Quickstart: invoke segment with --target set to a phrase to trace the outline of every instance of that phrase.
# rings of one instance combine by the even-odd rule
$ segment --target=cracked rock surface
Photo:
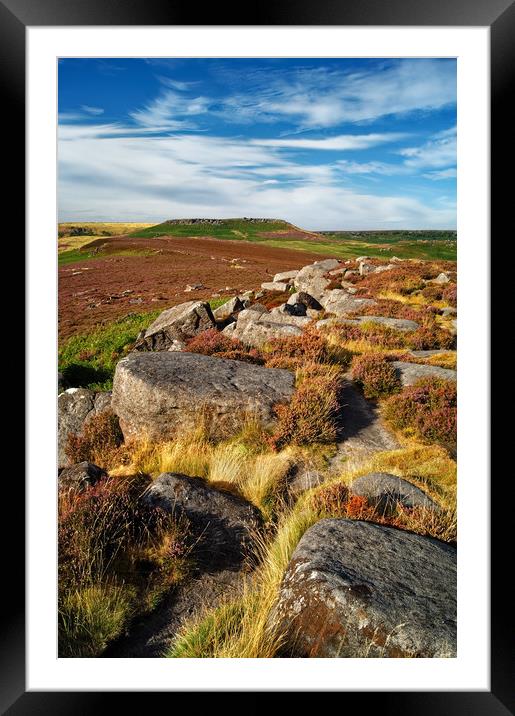
[[[244,412],[254,412],[265,426],[275,421],[274,404],[289,402],[294,390],[294,375],[287,370],[267,368],[243,362],[190,353],[158,352],[135,352],[118,362],[114,376],[112,406],[119,418],[124,437],[130,439],[146,434],[153,440],[170,439],[179,427],[193,429],[198,422],[199,408],[205,409],[215,431],[237,427]]]
[[[285,635],[283,656],[308,657],[456,657],[456,548],[431,538],[371,523],[344,519],[325,519],[318,522],[305,533],[294,552],[282,581],[279,597],[271,616]]]

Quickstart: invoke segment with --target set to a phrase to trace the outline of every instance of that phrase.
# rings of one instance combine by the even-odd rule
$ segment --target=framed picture
[[[515,708],[510,685],[506,590],[494,586],[503,577],[499,559],[490,554],[488,273],[491,216],[509,205],[506,186],[493,182],[490,206],[489,163],[498,169],[509,160],[499,140],[509,130],[502,108],[513,62],[514,7],[505,2],[433,8],[420,2],[289,8],[283,2],[227,24],[208,9],[199,25],[188,9],[134,1],[128,9],[114,3],[0,2],[3,65],[9,107],[18,108],[20,121],[8,131],[26,148],[28,342],[27,367],[26,604],[23,589],[22,536],[14,543],[10,569],[14,583],[2,630],[2,706],[10,714],[96,710],[102,695],[111,691],[346,691],[392,712],[506,714]],[[271,604],[289,619],[287,588],[275,591],[266,615],[257,593],[270,587],[270,579],[229,601],[213,601],[224,621],[224,648],[199,650],[191,644],[213,623],[194,610],[201,569],[182,592],[182,608],[198,620],[165,650],[148,647],[147,616],[169,587],[161,571],[179,584],[189,556],[211,530],[215,548],[208,559],[235,558],[239,572],[252,571],[252,557],[234,556],[213,517],[184,539],[176,518],[179,492],[204,501],[205,480],[181,482],[183,475],[205,477],[224,463],[208,486],[238,523],[237,538],[264,520],[268,536],[294,514],[286,491],[280,504],[264,486],[263,470],[308,481],[318,516],[367,528],[372,521],[380,541],[413,539],[414,551],[436,545],[443,552],[439,569],[406,561],[403,594],[416,595],[418,582],[428,595],[432,582],[429,647],[401,623],[379,640],[373,620],[366,646],[335,652],[327,627],[334,604],[313,632],[317,611],[307,612],[304,643],[296,621],[267,652],[262,634],[270,634]],[[127,478],[122,496],[114,489],[133,526],[141,511],[130,502],[147,472],[162,482],[144,486],[150,496],[151,520],[129,558],[109,551],[110,570],[116,562],[118,582],[93,580],[86,590],[75,576],[81,557],[57,510],[73,512],[89,498],[75,484],[65,502],[53,475],[58,465],[60,485],[76,480],[67,464],[89,464],[80,485],[98,482],[83,433],[69,431],[57,447],[56,369],[59,352],[66,402],[92,401],[91,411],[105,417],[99,430],[102,445],[118,430],[116,462],[107,468],[115,476]],[[209,439],[167,444],[181,453],[181,459],[157,456],[135,440],[160,422],[166,400],[154,386],[140,387],[163,356],[171,363],[186,352],[192,366],[179,424],[195,433],[197,422],[188,423],[191,398],[198,391],[208,419],[213,352],[221,352],[229,382],[234,361],[243,369],[241,380],[247,392],[258,384],[251,404],[277,421],[275,430],[259,427],[259,440],[267,444],[257,459],[241,455],[249,444],[211,441],[212,422],[242,420],[235,401],[209,421]],[[336,362],[349,371],[335,389],[335,402],[352,378],[361,393],[346,393],[345,406],[354,411],[375,410],[386,420],[388,391],[408,401],[410,384],[403,371],[437,367],[432,421],[395,424],[397,443],[382,437],[380,457],[367,455],[368,471],[342,448],[338,422],[323,422],[324,436],[335,430],[333,454],[328,447],[312,453],[314,415],[337,380]],[[430,521],[416,524],[417,505],[396,498],[395,519],[385,503],[361,496],[355,480],[388,473],[388,450],[411,450],[419,464],[436,444],[438,468],[414,470],[406,488],[421,509],[440,504]],[[342,316],[337,355],[299,379],[307,353],[287,342]],[[80,633],[76,629],[79,602],[82,615],[91,607],[85,601],[100,590],[110,615],[131,611],[131,626],[91,640],[92,622]],[[288,327],[271,337],[251,339],[239,314],[258,305]],[[457,630],[446,573],[457,563],[454,506],[447,500],[445,478],[458,465]],[[234,648],[226,634],[262,619],[259,648]],[[275,409],[306,380],[311,414]],[[101,349],[80,339],[98,326],[122,325]],[[344,589],[357,596],[347,610],[371,592],[372,573],[364,573]],[[458,358],[458,441],[448,439],[449,401],[456,405],[456,346]],[[310,482],[320,462],[337,466],[343,481]],[[12,168],[11,203],[22,202],[23,162]],[[282,586],[287,575],[296,590],[293,547],[281,564]],[[320,535],[329,562],[346,540]],[[208,592],[237,569],[229,562],[210,570],[223,577],[209,582]],[[69,546],[65,589],[55,554]],[[163,313],[195,307],[163,329]],[[108,394],[117,426],[95,402]],[[368,377],[372,369],[386,371],[393,388]],[[95,506],[105,500],[104,481],[91,487]],[[226,467],[254,474],[253,490]],[[276,382],[259,385],[260,371],[276,370]],[[496,519],[491,528],[498,549],[505,529]],[[22,484],[13,485],[12,505],[22,506]],[[388,478],[398,480],[412,474],[394,466]],[[378,280],[390,271],[401,278],[387,286]],[[308,441],[290,436],[309,423]],[[334,342],[325,337],[317,349],[335,352]],[[358,551],[372,538],[366,532],[355,538]],[[62,628],[65,599],[73,627]],[[172,250],[174,260],[159,269],[161,258]],[[409,619],[416,622],[417,601],[410,602]],[[21,121],[26,94],[26,145]],[[172,490],[174,509],[168,511],[166,490]],[[369,242],[357,258],[355,241]],[[142,635],[136,648],[132,623]],[[456,274],[460,309],[456,323]],[[164,444],[163,431],[151,444]]]

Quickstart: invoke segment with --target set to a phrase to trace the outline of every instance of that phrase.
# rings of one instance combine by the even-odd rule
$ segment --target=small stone
[[[349,489],[352,494],[366,498],[369,504],[375,507],[380,514],[392,514],[398,505],[408,508],[420,507],[426,509],[438,511],[440,507],[420,489],[408,481],[388,473],[377,472],[365,475],[354,480]]]
[[[446,273],[442,272],[436,278],[431,281],[431,283],[441,284],[445,284],[450,282],[450,278],[449,277]]]
[[[265,291],[278,292],[283,292],[287,291],[289,284],[284,282],[277,282],[266,282],[261,284],[261,288]]]
[[[88,461],[84,461],[63,469],[59,472],[59,489],[74,488],[81,491],[90,486],[94,485],[99,481],[107,477],[107,472],[102,468]]]
[[[404,387],[412,385],[422,378],[431,377],[439,378],[453,381],[457,381],[457,374],[455,370],[433,366],[399,361],[395,361],[391,363],[394,368]]]
[[[297,275],[299,271],[297,270],[293,270],[291,271],[287,271],[280,273],[276,274],[273,279],[274,282],[284,282],[290,284]]]

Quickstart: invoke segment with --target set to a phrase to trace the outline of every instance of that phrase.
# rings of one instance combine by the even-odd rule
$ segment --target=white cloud
[[[416,147],[405,148],[398,152],[405,157],[404,165],[414,169],[437,169],[454,167],[456,160],[457,145],[456,140],[456,128],[454,127],[438,133],[423,145]]]
[[[96,116],[102,115],[104,113],[104,109],[102,108],[85,105],[81,105],[81,109],[85,112],[91,115]]]
[[[69,122],[80,121],[84,120],[84,114],[75,112],[60,112],[58,115],[58,122],[61,123]]]
[[[101,139],[109,137],[122,136],[133,136],[157,134],[172,131],[172,125],[160,126],[138,127],[129,127],[118,123],[96,124],[85,125],[83,124],[69,124],[63,123],[58,127],[59,140],[64,142],[88,138],[93,139]],[[176,129],[183,129],[182,123],[177,123]]]
[[[243,140],[197,136],[156,137],[152,136],[128,137],[109,134],[118,128],[106,124],[102,138],[87,132],[91,127],[62,127],[67,132],[74,130],[75,134],[59,144],[59,210],[61,221],[95,217],[99,220],[146,220],[159,222],[167,218],[192,216],[207,217],[247,216],[282,217],[308,229],[369,228],[386,227],[436,228],[453,227],[456,213],[452,206],[429,206],[416,199],[399,196],[382,196],[360,193],[343,188],[335,182],[332,169],[328,166],[308,167],[285,160],[279,148],[253,145]],[[293,180],[273,183],[281,175]]]
[[[457,174],[456,168],[447,168],[449,169],[437,170],[426,173],[421,176],[433,180],[440,180],[456,178]]]
[[[405,137],[405,134],[397,133],[386,133],[382,134],[376,133],[377,134],[357,135],[341,135],[333,137],[321,139],[257,139],[251,140],[251,144],[281,148],[302,149],[329,150],[355,150],[366,149],[387,142],[397,141]]]
[[[194,86],[199,84],[199,82],[188,82],[178,81],[168,77],[162,76],[158,76],[159,81],[165,86],[180,91],[184,92],[189,90]]]
[[[189,96],[194,86],[200,83],[179,81],[169,77],[158,76],[159,81],[167,88],[145,106],[130,113],[130,117],[141,126],[171,126],[176,130],[180,121],[188,117],[192,128],[191,118],[209,114],[230,123],[275,122],[291,122],[293,132],[334,127],[346,122],[367,123],[387,115],[439,109],[456,102],[455,64],[449,61],[415,60],[388,61],[382,69],[375,67],[358,72],[350,73],[332,68],[304,69],[300,67],[289,72],[280,71],[252,72],[242,75],[235,72],[236,82],[231,82],[231,71],[227,72],[226,87],[245,85],[245,91],[236,90],[221,96]]]
[[[169,88],[143,108],[130,113],[130,117],[138,124],[149,127],[158,126],[169,126],[175,128],[186,123],[177,120],[177,117],[189,117],[206,113],[210,103],[209,99],[201,96],[193,98],[189,98]],[[189,123],[190,127],[194,125]]]
[[[345,173],[352,174],[369,174],[392,175],[405,173],[405,169],[401,166],[377,161],[365,162],[362,163],[345,160],[341,160],[335,163],[338,169]]]
[[[305,69],[299,68],[289,73],[269,71],[255,73],[249,77],[239,78],[246,80],[246,93],[236,93],[225,100],[219,113],[228,121],[262,121],[267,122],[289,119],[300,124],[300,128],[329,128],[345,122],[369,122],[384,116],[439,109],[456,103],[456,84],[455,63],[440,60],[415,59],[387,62],[382,69],[373,68],[351,73],[329,68]]]

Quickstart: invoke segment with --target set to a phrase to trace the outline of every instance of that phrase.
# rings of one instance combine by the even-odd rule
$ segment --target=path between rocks
[[[232,599],[241,593],[248,572],[244,570],[220,568],[217,572],[201,562],[185,582],[167,595],[155,611],[136,620],[127,636],[121,638],[107,649],[103,656],[107,658],[160,658],[169,649],[182,626],[198,616],[206,609],[214,608],[228,598]],[[347,375],[342,397],[342,406],[343,427],[336,454],[330,459],[326,476],[333,475],[343,468],[348,460],[362,461],[381,451],[398,449],[400,445],[394,436],[386,429],[375,406],[363,396],[351,378]]]
[[[128,635],[119,639],[104,652],[103,657],[108,658],[158,658],[163,657],[172,644],[180,629],[186,622],[196,618],[207,608],[214,608],[224,600],[234,598],[241,592],[244,581],[244,572],[240,571],[223,570],[218,572],[204,572],[200,566],[180,585],[166,596],[157,609],[149,615],[143,616],[133,624]]]
[[[395,436],[386,429],[376,407],[364,397],[350,377],[346,375],[346,380],[342,395],[342,426],[341,439],[337,446],[337,453],[329,460],[329,473],[334,473],[340,470],[346,461],[365,459],[378,452],[397,449],[401,447]]]

